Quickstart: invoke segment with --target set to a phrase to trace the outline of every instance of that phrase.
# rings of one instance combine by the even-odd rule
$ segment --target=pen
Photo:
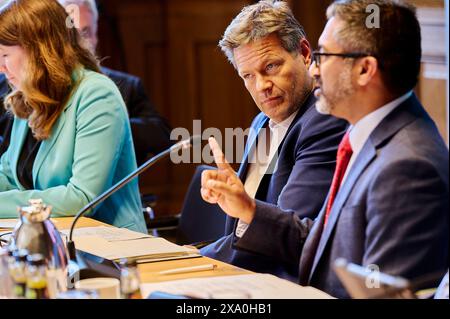
[[[214,264],[206,264],[204,265],[195,266],[189,267],[177,268],[168,270],[160,271],[159,274],[162,275],[176,274],[183,273],[200,271],[213,270],[218,266]]]

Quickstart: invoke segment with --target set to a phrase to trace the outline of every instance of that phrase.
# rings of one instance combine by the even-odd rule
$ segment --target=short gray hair
[[[97,24],[99,15],[95,0],[58,0],[58,1],[61,5],[65,7],[69,5],[76,5],[81,6],[83,5],[87,7],[91,12],[93,16],[93,18],[96,24]]]
[[[222,38],[219,43],[219,46],[232,64],[236,67],[233,50],[240,46],[263,38],[273,33],[277,35],[284,49],[291,53],[298,51],[300,44],[300,40],[307,37],[303,28],[295,18],[291,10],[285,1],[275,0],[261,0],[258,3],[244,7],[240,13],[235,17],[227,28]]]

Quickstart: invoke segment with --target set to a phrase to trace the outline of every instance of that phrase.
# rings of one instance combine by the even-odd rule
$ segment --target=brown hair
[[[243,8],[241,12],[236,16],[227,28],[219,44],[221,49],[227,57],[230,62],[235,66],[233,51],[235,48],[253,41],[261,39],[273,33],[277,35],[283,48],[288,52],[293,53],[297,52],[300,45],[300,40],[307,38],[303,28],[295,18],[291,10],[285,1],[275,0],[262,0],[255,4],[249,5]]]
[[[421,38],[420,25],[417,19],[414,7],[401,0],[340,0],[331,4],[326,11],[328,19],[336,17],[343,22],[343,27],[336,31],[335,36],[336,40],[346,51],[366,53],[377,58],[381,75],[385,85],[390,91],[396,94],[402,94],[410,90],[416,85],[420,69],[421,53]],[[378,9],[379,25],[370,27],[366,25],[371,7]]]
[[[36,139],[41,140],[49,138],[53,126],[57,120],[77,83],[73,75],[81,67],[99,72],[98,61],[88,49],[82,46],[80,37],[77,30],[68,24],[69,18],[64,8],[55,0],[11,0],[0,8],[0,44],[7,46],[18,45],[24,49],[28,57],[28,62],[25,68],[26,76],[21,84],[21,91],[15,90],[5,98],[6,108],[20,118],[28,119],[29,125]]]

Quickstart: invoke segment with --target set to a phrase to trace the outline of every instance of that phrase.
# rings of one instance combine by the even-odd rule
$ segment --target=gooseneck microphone
[[[77,222],[84,214],[92,209],[105,200],[128,183],[134,178],[162,159],[173,153],[177,153],[180,149],[186,149],[192,146],[193,144],[201,142],[201,135],[195,135],[187,139],[179,142],[175,144],[166,150],[162,152],[151,158],[134,171],[100,195],[90,202],[83,208],[77,213],[71,225],[67,247],[70,259],[74,261],[76,258],[76,253],[75,244],[72,238],[74,229]]]

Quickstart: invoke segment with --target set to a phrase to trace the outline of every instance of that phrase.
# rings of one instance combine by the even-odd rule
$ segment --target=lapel
[[[331,209],[327,225],[322,231],[322,236],[321,236],[310,274],[310,279],[322,255],[327,243],[330,238],[339,216],[342,208],[346,201],[358,178],[364,170],[376,156],[376,150],[368,139],[358,156],[346,179],[339,190]],[[325,209],[322,209],[321,215],[324,215]],[[322,225],[325,218],[321,218]]]
[[[59,116],[52,129],[51,135],[47,140],[43,140],[40,147],[35,159],[33,166],[33,184],[38,186],[37,181],[38,176],[43,164],[49,153],[55,144],[64,126],[67,117],[66,112],[72,105],[79,85],[85,75],[87,71],[83,69],[77,69],[73,71],[72,78],[74,83],[69,97],[68,98],[63,110]]]
[[[288,129],[278,147],[277,152],[270,161],[265,173],[262,178],[255,195],[255,199],[260,199],[267,202],[268,192],[272,176],[276,171],[278,163],[278,159],[283,157],[282,151],[284,143],[290,133],[293,126],[297,124],[301,119],[307,110],[314,106],[316,101],[314,96],[311,92],[299,109],[296,115],[290,124]],[[275,196],[278,197],[279,193]],[[294,133],[298,135],[298,132]]]
[[[238,177],[244,182],[247,172],[248,167],[249,155],[253,153],[256,147],[257,142],[257,138],[259,134],[261,129],[266,126],[269,120],[268,116],[263,116],[261,120],[260,120],[253,126],[250,129],[247,145],[244,152],[243,161],[240,166],[238,172]]]
[[[425,112],[420,104],[414,94],[385,117],[371,134],[358,155],[346,179],[339,190],[337,194],[331,210],[327,225],[323,231],[320,240],[309,277],[310,281],[313,274],[329,240],[332,238],[332,233],[344,205],[358,179],[363,172],[377,156],[377,151],[396,133],[406,125],[412,122],[418,117],[425,116]],[[321,216],[324,212],[324,209],[322,209]]]
[[[240,166],[237,174],[240,179],[244,183],[248,168],[249,154],[252,154],[256,146],[257,142],[257,138],[260,131],[265,125],[266,127],[269,120],[267,116],[261,114],[261,118],[255,121],[250,128],[250,130],[243,157],[243,160]],[[225,230],[225,234],[229,234],[234,232],[235,228],[236,228],[238,219],[230,217],[227,215],[226,219]]]
[[[262,118],[252,125],[247,144],[248,146],[245,150],[243,161],[238,171],[238,175],[242,182],[244,183],[247,174],[249,154],[252,154],[255,150],[258,140],[258,136],[261,129],[268,126],[269,118],[263,114]],[[315,97],[311,92],[301,106],[289,127],[278,148],[277,152],[278,156],[273,157],[266,171],[266,173],[270,170],[274,172],[274,165],[277,165],[278,158],[282,156],[281,152],[284,142],[291,131],[292,127],[300,120],[307,110],[314,106],[315,102]],[[267,192],[272,176],[272,174],[264,174],[258,187],[255,198],[265,201]],[[233,218],[227,217],[226,230],[227,234],[234,231],[237,225],[237,219]]]
[[[51,133],[50,138],[42,141],[34,162],[33,167],[33,184],[36,187],[40,169],[41,169],[45,159],[57,140],[60,133],[64,125],[66,117],[65,110],[63,110],[58,119],[55,123]]]

